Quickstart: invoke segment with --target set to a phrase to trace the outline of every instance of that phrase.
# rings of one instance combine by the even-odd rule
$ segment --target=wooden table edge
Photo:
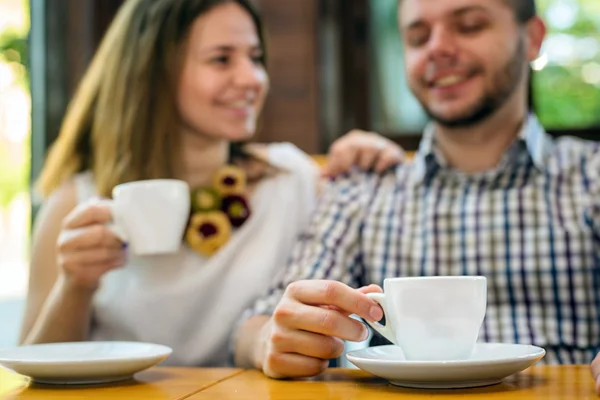
[[[202,392],[212,387],[222,383],[228,380],[236,377],[242,374],[252,370],[246,369],[241,369],[236,371],[229,375],[214,382],[212,382],[189,393],[177,398],[176,400],[184,400]]]

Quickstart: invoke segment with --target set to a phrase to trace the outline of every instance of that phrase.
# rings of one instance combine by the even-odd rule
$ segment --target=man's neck
[[[513,110],[497,110],[499,111],[477,125],[463,128],[448,128],[435,124],[436,145],[442,152],[450,167],[466,173],[474,173],[483,172],[496,168],[505,153],[518,136],[527,115],[524,109],[520,112]]]

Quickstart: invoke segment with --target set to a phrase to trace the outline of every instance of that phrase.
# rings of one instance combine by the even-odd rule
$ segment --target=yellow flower
[[[220,248],[228,242],[231,236],[231,225],[227,216],[222,211],[212,211],[193,214],[185,236],[186,241],[192,249],[205,256],[210,256],[217,252]]]
[[[218,170],[214,177],[213,186],[222,196],[233,194],[241,194],[245,193],[247,183],[245,174],[243,170],[237,167],[231,165],[227,165]]]

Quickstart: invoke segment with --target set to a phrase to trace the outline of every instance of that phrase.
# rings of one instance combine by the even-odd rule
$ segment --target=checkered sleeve
[[[298,280],[318,279],[335,280],[356,287],[361,279],[362,271],[359,243],[360,228],[365,209],[372,193],[373,175],[358,171],[352,171],[327,185],[321,197],[308,227],[300,235],[287,265],[275,279],[265,296],[258,299],[252,308],[245,313],[244,319],[254,315],[271,315],[280,300],[287,286],[291,283]]]

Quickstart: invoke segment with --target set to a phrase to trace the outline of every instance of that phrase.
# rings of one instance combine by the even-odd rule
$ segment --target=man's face
[[[526,27],[518,25],[513,10],[502,0],[400,0],[399,13],[399,23],[405,46],[405,61],[409,84],[413,92],[431,117],[442,125],[450,127],[469,126],[486,118],[509,101],[515,101],[513,95],[518,88],[526,84],[524,77],[527,70],[529,58],[538,51],[530,43]]]

